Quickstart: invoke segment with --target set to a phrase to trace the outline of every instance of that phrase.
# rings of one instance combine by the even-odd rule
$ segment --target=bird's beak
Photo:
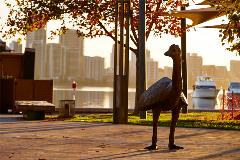
[[[170,56],[169,53],[169,51],[168,51],[163,54],[166,56]]]

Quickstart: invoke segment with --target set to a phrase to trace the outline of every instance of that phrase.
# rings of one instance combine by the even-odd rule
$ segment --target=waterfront
[[[113,88],[109,87],[81,87],[77,89],[76,89],[75,93],[76,103],[76,108],[112,108],[113,106]],[[188,101],[189,105],[188,109],[201,110],[216,110],[220,109],[218,101],[216,99],[212,99],[192,98],[191,95],[191,90],[189,90],[188,95]],[[59,108],[59,101],[62,100],[71,100],[73,99],[73,95],[74,93],[72,88],[54,88],[53,93],[53,102],[57,108],[58,106]],[[134,108],[135,100],[135,91],[134,87],[129,89],[128,99],[128,103],[129,109],[133,109]]]

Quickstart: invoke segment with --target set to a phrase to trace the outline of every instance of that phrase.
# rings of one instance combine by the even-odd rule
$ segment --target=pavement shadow
[[[0,123],[10,123],[14,122],[23,121],[23,118],[21,117],[0,117]]]
[[[89,124],[85,125],[81,123],[67,123],[67,122],[63,124],[53,124],[45,125],[47,124],[35,126],[23,127],[16,127],[12,128],[6,127],[0,127],[0,135],[3,134],[7,134],[24,133],[38,132],[45,131],[61,130],[68,129],[78,129],[76,128],[80,129],[96,127],[105,126],[109,126],[109,124],[105,123],[97,123]]]
[[[218,132],[214,129],[210,130],[212,129],[208,129],[208,131],[203,131],[190,134],[186,134],[178,135],[175,136],[176,139],[188,138],[191,137],[203,135],[211,133],[213,133]]]
[[[178,150],[175,150],[162,149],[150,151],[148,150],[142,149],[140,150],[128,152],[124,152],[115,154],[106,155],[102,156],[97,156],[88,158],[84,158],[84,160],[112,160],[125,158],[126,159],[133,157],[142,156],[144,155],[161,154],[173,152],[175,152]]]
[[[236,153],[240,154],[240,148],[235,148],[233,149],[227,150],[215,153],[210,154],[205,156],[194,158],[191,160],[204,160],[214,158],[218,158],[219,157],[220,158],[224,155],[235,154]]]

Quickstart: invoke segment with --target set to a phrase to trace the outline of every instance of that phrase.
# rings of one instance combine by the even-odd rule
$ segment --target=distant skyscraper
[[[115,45],[114,43],[112,46],[112,51],[110,57],[110,67],[113,71],[114,69],[114,55],[115,57],[114,53],[115,55],[114,51]],[[116,55],[119,55],[119,45],[116,47],[118,47],[117,52],[118,54]],[[119,61],[119,58],[118,60],[119,57],[117,57],[117,61]],[[132,53],[129,53],[129,57],[131,54]],[[123,53],[125,50],[124,48]],[[118,65],[118,62],[117,63]]]
[[[45,77],[45,66],[46,66],[45,62],[46,44],[46,30],[43,28],[38,30],[27,34],[26,39],[26,47],[31,48],[35,48],[35,79],[41,79]]]
[[[222,88],[226,88],[228,83],[229,83],[229,77],[228,72],[226,66],[222,66],[208,65],[203,65],[202,69],[203,75],[205,75],[209,76],[215,81],[217,88],[224,87]]]
[[[240,79],[240,61],[236,60],[231,60],[230,63],[230,71],[232,80],[236,80]]]
[[[83,69],[85,69],[84,74],[85,76],[84,77],[88,80],[92,80],[99,81],[103,80],[104,70],[104,58],[100,57],[94,57],[84,56],[84,64],[85,68]]]
[[[129,62],[129,84],[135,84],[136,82],[136,57],[135,53],[131,52],[130,51],[131,60]]]
[[[10,43],[10,48],[15,52],[20,53],[24,52],[22,50],[22,44],[19,43],[15,41],[13,41]]]
[[[150,50],[146,50],[145,55],[146,71],[146,81],[148,86],[149,86],[154,83],[154,82],[158,80],[158,74],[160,74],[159,71],[158,66],[158,62],[153,60],[150,55]]]
[[[188,52],[187,57],[187,66],[188,76],[187,74],[188,78],[188,88],[192,89],[192,87],[194,84],[197,78],[197,76],[201,76],[202,74],[202,69],[203,61],[202,57],[197,55],[196,53],[192,53],[191,56]]]
[[[220,78],[226,78],[228,75],[227,67],[225,66],[216,66],[215,69],[215,77]]]
[[[59,79],[62,75],[63,68],[62,57],[62,52],[60,44],[52,43],[48,43],[46,49],[46,79]]]
[[[113,71],[114,65],[114,52],[115,44],[113,44],[112,47],[112,51],[110,57],[110,67]]]
[[[79,49],[79,54],[83,56],[84,50],[84,38],[83,36],[79,37],[78,36],[76,32],[76,30],[70,29],[71,30],[67,30],[67,32],[59,37],[59,43],[60,43],[62,47],[69,49]]]
[[[215,81],[218,88],[222,87],[223,88],[227,88],[227,84],[229,83],[229,77],[228,73],[227,68],[226,66],[216,66],[215,71]]]
[[[216,66],[214,65],[203,65],[202,70],[203,75],[206,75],[211,77],[215,77],[215,72]]]
[[[65,74],[69,80],[72,80],[79,79],[83,78],[82,71],[85,66],[82,64],[83,58],[84,56],[81,55],[79,49],[77,48],[68,48],[70,49],[65,49],[63,53],[65,58],[65,67],[62,69],[65,69]]]
[[[147,75],[146,73],[147,80],[147,84],[148,86],[152,84],[156,81],[158,80],[158,74],[160,74],[158,68],[158,62],[152,60],[148,60],[147,62],[146,60],[146,71]]]
[[[160,68],[158,68],[157,80],[162,79],[160,78],[164,77],[164,69]]]
[[[84,46],[84,37],[78,37],[76,30],[68,30],[65,34],[61,35],[59,41],[62,48],[63,60],[63,79],[82,79],[84,78],[82,73],[85,67],[83,64],[84,58],[83,60]]]
[[[146,49],[145,54],[145,61],[149,61],[151,58],[150,54],[150,50]]]
[[[151,59],[150,55],[150,51],[148,50],[146,50],[145,55],[146,74],[146,77],[147,81],[152,81],[148,83],[150,83],[154,82],[156,79],[156,75],[158,68],[155,67],[159,64],[156,65],[157,62],[153,61],[153,59]],[[130,58],[131,56],[129,63],[129,83],[131,84],[135,84],[136,82],[136,56],[134,52],[130,52]]]
[[[173,68],[171,67],[165,66],[164,68],[164,72],[163,76],[166,77],[170,77],[168,78],[172,79],[172,74]]]
[[[33,32],[28,33],[26,37],[26,47],[30,48],[33,47],[34,43],[38,43],[37,42],[39,43],[46,44],[46,29],[42,28],[40,29],[39,29]]]

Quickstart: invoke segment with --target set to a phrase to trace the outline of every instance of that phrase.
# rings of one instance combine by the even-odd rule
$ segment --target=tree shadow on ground
[[[103,123],[90,123],[86,125],[85,125],[81,123],[75,123],[67,122],[63,124],[54,124],[45,125],[47,124],[35,126],[23,127],[16,127],[12,128],[12,129],[8,127],[9,128],[0,127],[1,133],[0,131],[0,135],[2,134],[6,134],[23,133],[29,133],[33,132],[50,131],[57,130],[72,129],[76,129],[97,127],[104,126],[108,126],[111,124]]]
[[[203,160],[215,158],[222,158],[222,156],[232,154],[238,154],[239,156],[240,152],[240,148],[238,147],[239,148],[235,148],[228,150],[222,151],[210,154],[200,157],[194,158],[191,160]],[[236,159],[240,158],[238,157],[240,156],[236,157]],[[234,157],[233,158],[234,160]]]
[[[129,152],[125,152],[114,154],[106,155],[102,156],[98,156],[87,158],[84,159],[87,160],[96,160],[94,159],[103,160],[112,160],[125,158],[125,159],[133,157],[141,156],[146,155],[159,154],[163,154],[172,152],[176,152],[178,150],[169,150],[165,148],[164,149],[160,149],[151,151],[143,149]]]
[[[203,135],[211,133],[215,133],[218,131],[214,130],[208,129],[208,131],[200,132],[195,133],[187,134],[176,135],[175,137],[176,139],[180,139],[192,137]]]

